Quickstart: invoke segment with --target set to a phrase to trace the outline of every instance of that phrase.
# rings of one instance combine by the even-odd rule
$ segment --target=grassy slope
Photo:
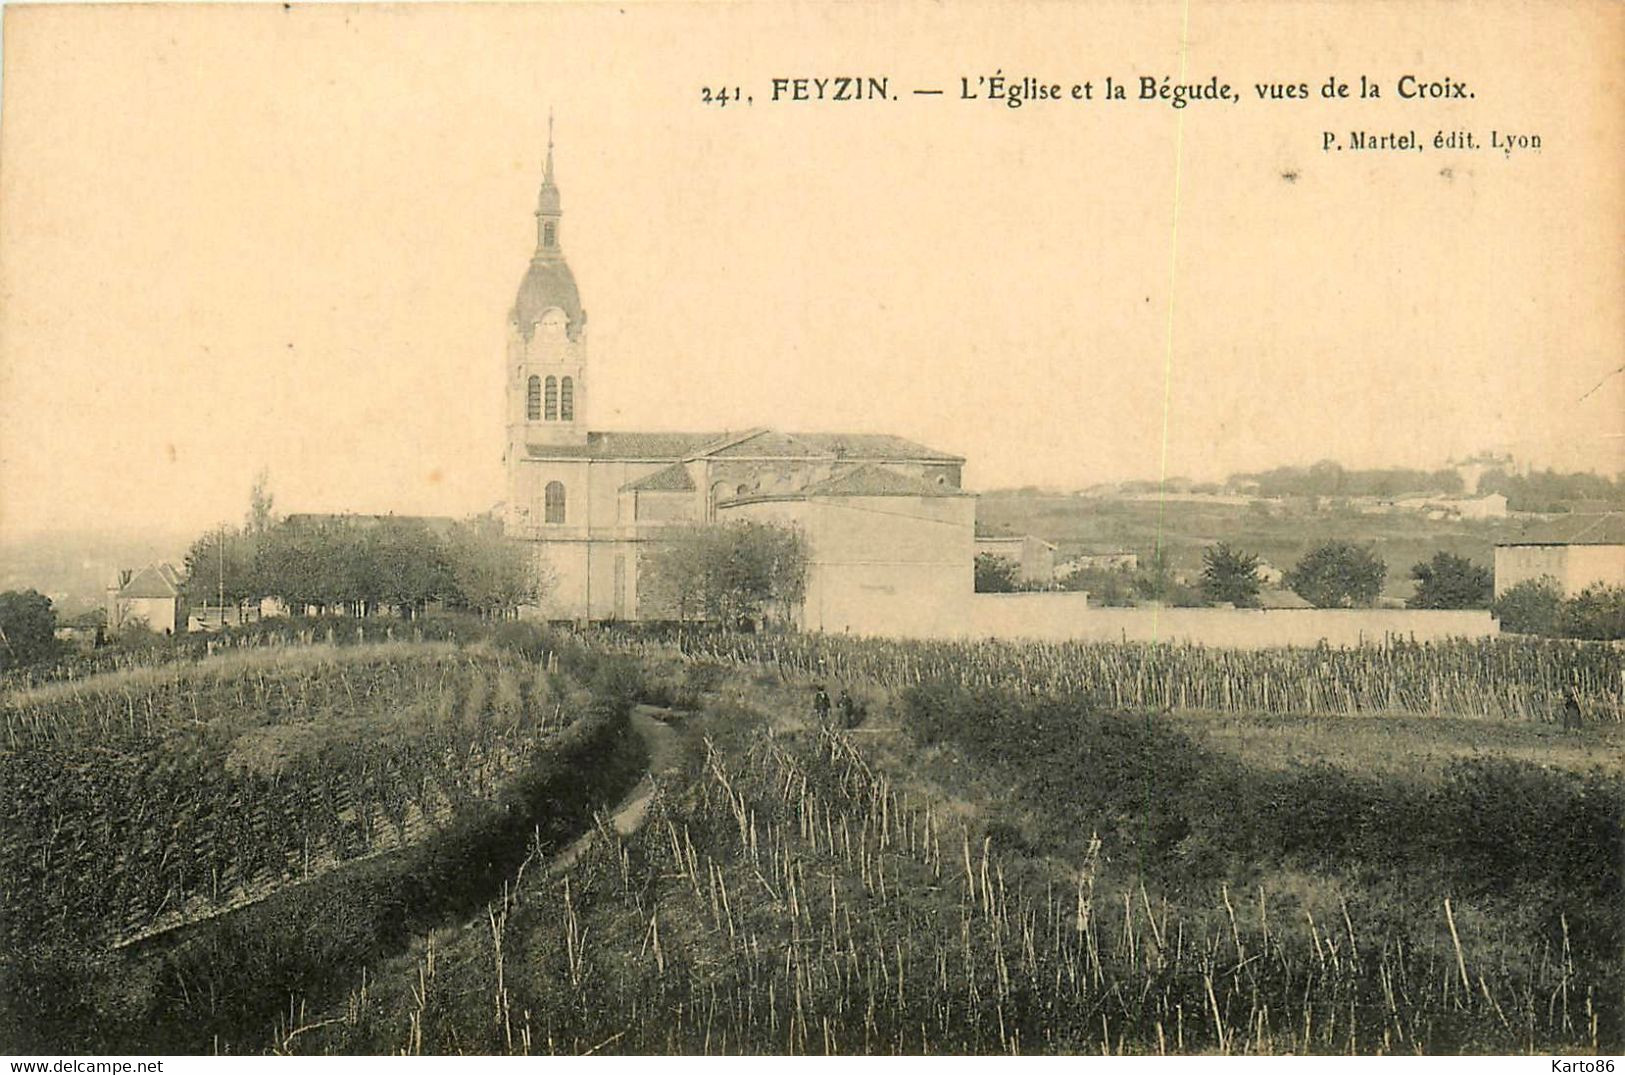
[[[995,495],[978,499],[977,524],[992,531],[1034,535],[1058,545],[1058,558],[1087,549],[1124,549],[1147,557],[1160,541],[1177,569],[1199,572],[1203,548],[1223,540],[1255,554],[1285,571],[1313,547],[1329,539],[1373,544],[1388,566],[1385,594],[1403,598],[1413,591],[1409,568],[1442,550],[1487,565],[1493,562],[1493,546],[1500,541],[1560,540],[1584,526],[1581,520],[1512,519],[1476,521],[1431,520],[1421,515],[1369,515],[1328,511],[1311,514],[1269,515],[1242,505],[1050,497],[1031,495]]]
[[[1207,748],[1224,752],[1255,768],[1276,769],[1322,761],[1355,773],[1419,780],[1436,780],[1450,761],[1472,758],[1499,758],[1582,773],[1598,768],[1615,775],[1625,774],[1625,725],[1593,724],[1578,733],[1564,733],[1559,726],[1541,723],[1470,718],[1392,716],[1271,716],[1185,713],[1172,718],[1174,726],[1198,738]]]

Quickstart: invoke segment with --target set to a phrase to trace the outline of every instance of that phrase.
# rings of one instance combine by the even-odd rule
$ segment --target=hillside
[[[1305,501],[1243,501],[1239,498],[1117,499],[1022,493],[994,493],[981,495],[976,513],[979,532],[1030,534],[1057,545],[1057,563],[1078,552],[1123,550],[1138,553],[1144,562],[1160,544],[1176,570],[1200,572],[1204,548],[1221,540],[1256,554],[1282,570],[1290,569],[1301,556],[1323,541],[1340,540],[1372,545],[1389,566],[1384,594],[1401,599],[1414,592],[1408,569],[1442,550],[1489,566],[1493,561],[1493,545],[1507,542],[1583,540],[1624,540],[1625,518],[1601,512],[1542,516],[1520,514],[1497,520],[1431,519],[1422,514],[1363,514],[1347,509],[1310,510]]]

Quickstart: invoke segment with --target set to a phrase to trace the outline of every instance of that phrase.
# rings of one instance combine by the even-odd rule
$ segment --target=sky
[[[6,7],[0,152],[0,537],[63,528],[199,528],[242,517],[255,473],[266,468],[280,510],[468,514],[500,502],[505,318],[526,267],[550,110],[565,213],[561,238],[589,314],[590,425],[602,429],[886,431],[966,456],[970,488],[1227,474],[1331,457],[1351,466],[1440,466],[1450,457],[1496,447],[1537,465],[1618,471],[1625,461],[1625,249],[1621,7],[1609,5],[1385,5],[1380,21],[1349,4],[1133,3],[1092,8],[1055,4],[789,4]],[[1436,131],[1539,133],[1540,151],[1323,151],[1324,132],[1414,130],[1429,144]],[[962,101],[959,80],[998,75],[1061,84],[1127,82],[1128,101]],[[894,101],[771,102],[774,77],[887,76]],[[1232,84],[1242,99],[1177,108],[1136,100],[1141,75]],[[1468,84],[1467,100],[1399,100],[1403,74]],[[1377,101],[1320,97],[1329,76],[1380,85]],[[1259,101],[1254,83],[1306,83],[1310,100]],[[703,87],[739,87],[752,103],[702,104]]]

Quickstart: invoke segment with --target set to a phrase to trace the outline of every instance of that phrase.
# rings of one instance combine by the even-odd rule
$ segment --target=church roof
[[[815,433],[791,434],[796,439],[827,451],[840,458],[862,460],[964,462],[962,457],[938,451],[904,438],[887,434]]]
[[[681,463],[677,463],[621,486],[621,491],[666,492],[694,492],[696,487],[686,468]]]
[[[716,433],[617,432],[588,432],[585,445],[527,445],[529,457],[547,459],[578,458],[620,460],[675,461],[693,457],[698,450],[719,439],[721,435]]]
[[[567,320],[567,334],[571,340],[579,339],[586,320],[574,277],[563,257],[556,254],[538,254],[532,260],[519,288],[510,318],[518,331],[528,339],[535,324],[546,310],[556,307],[563,311]]]
[[[528,455],[533,458],[560,458],[676,460],[696,458],[741,459],[842,459],[854,462],[928,462],[963,463],[964,458],[932,449],[901,437],[885,434],[807,433],[787,434],[765,428],[741,433],[691,433],[589,432],[586,445],[564,446],[528,445]]]
[[[722,505],[735,505],[760,501],[805,500],[818,498],[867,497],[919,497],[940,498],[970,496],[961,489],[916,478],[882,465],[865,464],[846,469],[822,481],[810,484],[792,492],[776,493],[750,493],[723,501]]]
[[[900,496],[953,497],[970,495],[958,488],[934,483],[885,467],[867,464],[842,471],[823,481],[808,485],[799,491],[800,497]]]

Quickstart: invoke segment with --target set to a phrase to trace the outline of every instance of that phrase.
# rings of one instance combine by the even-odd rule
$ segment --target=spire
[[[527,340],[541,315],[553,307],[562,310],[567,318],[570,340],[579,340],[585,321],[576,284],[563,254],[560,242],[561,211],[559,191],[554,181],[553,124],[550,112],[544,172],[536,209],[536,242],[530,265],[520,287],[511,318],[519,333]]]
[[[554,123],[553,112],[550,107],[548,125],[548,137],[544,179],[544,185],[553,185],[554,181],[553,150],[554,146],[553,139],[553,127]]]
[[[559,191],[555,183],[553,152],[553,120],[551,110],[549,116],[548,138],[543,180],[541,185],[536,213],[538,220],[538,253],[557,250],[558,221],[561,214],[561,205]]]

